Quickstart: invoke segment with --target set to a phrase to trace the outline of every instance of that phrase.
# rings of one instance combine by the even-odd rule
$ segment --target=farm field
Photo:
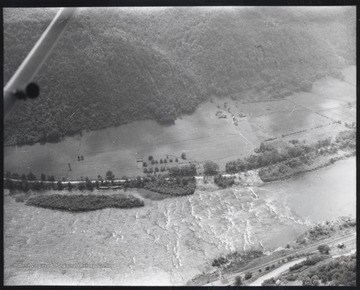
[[[337,124],[332,124],[310,130],[292,135],[287,136],[281,139],[282,141],[286,141],[287,142],[294,139],[303,140],[308,143],[314,143],[318,141],[318,140],[325,139],[329,137],[335,138],[338,133],[342,131],[347,130],[347,128],[342,125],[335,123]]]
[[[349,123],[356,122],[356,104],[350,107],[348,106],[347,105],[339,108],[336,108],[323,111],[319,112],[323,115],[335,120],[340,120],[344,123]]]
[[[263,115],[268,115],[273,114],[277,112],[289,112],[293,111],[304,110],[301,106],[295,104],[287,101],[288,100],[278,100],[274,101],[250,103],[241,104],[238,108],[245,112],[251,118],[261,117]]]
[[[335,132],[325,129],[327,124],[332,123],[332,120],[341,120],[343,123],[356,121],[356,109],[354,106],[354,101],[356,104],[356,87],[350,82],[354,82],[354,75],[356,75],[356,68],[352,66],[343,70],[345,81],[341,81],[333,78],[327,77],[314,82],[311,93],[296,93],[288,97],[281,101],[274,101],[261,103],[245,104],[241,105],[246,113],[254,117],[250,119],[250,123],[255,130],[260,131],[268,138],[275,137],[281,137],[281,135],[314,128],[318,126],[324,126],[320,128],[296,134],[290,136],[290,139],[304,139],[313,140],[320,137],[325,138],[329,136],[325,132],[333,136],[342,130],[346,130],[345,126],[330,126],[331,129],[336,128]],[[350,109],[348,103],[353,103]],[[267,114],[263,113],[266,109]]]
[[[282,134],[288,134],[299,131],[303,130],[307,130],[317,126],[325,125],[330,123],[330,120],[327,119],[312,112],[301,110],[303,111],[282,112],[266,115],[252,119],[251,122],[254,127],[257,127],[265,133],[269,138],[274,137],[281,137]]]

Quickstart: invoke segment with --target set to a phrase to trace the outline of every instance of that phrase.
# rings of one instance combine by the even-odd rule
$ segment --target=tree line
[[[304,165],[310,165],[317,156],[337,153],[339,149],[349,151],[355,153],[356,147],[356,134],[355,130],[350,130],[346,131],[341,131],[336,137],[334,142],[332,138],[323,139],[311,144],[299,143],[296,139],[288,141],[294,146],[283,149],[281,152],[276,148],[268,144],[261,143],[260,147],[254,150],[257,154],[253,154],[248,157],[228,162],[225,167],[226,173],[234,173],[261,168],[258,173],[260,177],[263,181],[270,181],[287,178],[293,175],[295,168],[298,168]]]
[[[55,181],[54,177],[50,177],[50,182],[43,182],[47,180],[37,181],[35,174],[29,173],[33,179],[23,179],[12,180],[11,178],[17,177],[20,175],[7,172],[4,181],[4,188],[10,189],[10,195],[16,191],[27,192],[30,190],[38,191],[51,190],[69,190],[67,191],[78,190],[82,191],[85,190],[92,191],[96,188],[97,189],[108,188],[116,186],[124,188],[144,188],[158,193],[177,196],[193,194],[196,188],[196,182],[194,176],[190,175],[186,175],[160,176],[137,177],[131,178],[123,176],[121,180],[116,180],[114,175],[110,170],[106,172],[106,179],[103,179],[99,174],[98,180],[92,181],[87,177],[76,184],[69,181]],[[188,172],[187,169],[182,172]],[[191,173],[195,173],[192,170]],[[46,175],[42,175],[43,178]]]

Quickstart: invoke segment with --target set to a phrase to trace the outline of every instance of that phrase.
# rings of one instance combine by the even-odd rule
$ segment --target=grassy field
[[[117,127],[97,131],[85,132],[80,136],[70,137],[57,144],[51,144],[4,148],[4,169],[12,172],[27,173],[31,171],[39,177],[41,173],[59,178],[78,179],[82,177],[96,178],[99,174],[104,177],[107,170],[112,170],[116,177],[143,175],[143,169],[135,162],[139,158],[148,162],[148,156],[152,155],[156,161],[168,157],[174,160],[178,158],[180,164],[212,160],[219,163],[221,171],[228,161],[251,154],[261,141],[276,137],[281,144],[293,139],[305,140],[311,142],[334,135],[345,129],[344,122],[355,121],[356,109],[354,103],[350,109],[347,102],[356,102],[356,88],[353,84],[356,67],[350,67],[344,70],[345,82],[328,77],[314,83],[312,93],[298,93],[281,100],[252,103],[242,103],[238,100],[212,97],[210,101],[201,105],[194,114],[178,119],[173,126],[163,126],[153,121],[139,121]],[[328,124],[332,122],[329,118],[341,119],[342,124]],[[290,134],[301,130],[305,131],[282,138],[282,134]],[[179,158],[183,152],[187,155],[186,161]],[[84,156],[84,161],[78,161],[77,156]],[[219,118],[218,111],[224,118]],[[173,167],[174,163],[166,163]],[[158,164],[159,168],[166,165]],[[72,167],[70,172],[68,163]],[[316,129],[317,126],[324,126]]]

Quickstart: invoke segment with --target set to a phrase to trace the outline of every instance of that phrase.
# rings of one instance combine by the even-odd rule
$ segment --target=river
[[[84,213],[70,213],[26,206],[22,203],[16,203],[10,196],[5,196],[4,217],[4,243],[5,285],[33,284],[138,285],[183,285],[196,274],[211,269],[211,260],[216,256],[235,250],[241,250],[261,247],[260,243],[267,249],[283,246],[294,239],[314,223],[344,215],[355,215],[356,208],[355,171],[355,157],[338,162],[330,167],[306,174],[284,182],[268,184],[252,188],[257,193],[258,199],[248,188],[234,187],[229,189],[207,192],[198,190],[191,196],[158,200],[147,200],[143,208],[122,210],[118,209],[107,209]],[[141,196],[135,190],[133,194]]]
[[[331,219],[340,215],[356,217],[356,158],[352,157],[348,159],[338,161],[335,166],[327,167],[309,174],[303,174],[294,178],[290,181],[286,182],[279,182],[268,184],[260,189],[264,194],[290,207],[296,214],[309,221],[314,222]]]

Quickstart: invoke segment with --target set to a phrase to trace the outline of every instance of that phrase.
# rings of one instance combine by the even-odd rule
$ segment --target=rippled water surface
[[[220,254],[235,250],[241,250],[257,247],[271,248],[284,245],[304,231],[309,223],[349,213],[355,213],[355,157],[338,163],[333,166],[286,182],[270,184],[257,188],[234,188],[211,192],[198,191],[192,196],[166,199],[157,201],[147,200],[144,208],[123,210],[119,209],[107,209],[85,213],[70,213],[26,206],[21,203],[16,203],[10,196],[5,196],[5,222],[4,226],[5,268],[5,284],[71,284],[170,285],[180,285],[210,267],[211,259]],[[342,195],[337,194],[342,187]]]

